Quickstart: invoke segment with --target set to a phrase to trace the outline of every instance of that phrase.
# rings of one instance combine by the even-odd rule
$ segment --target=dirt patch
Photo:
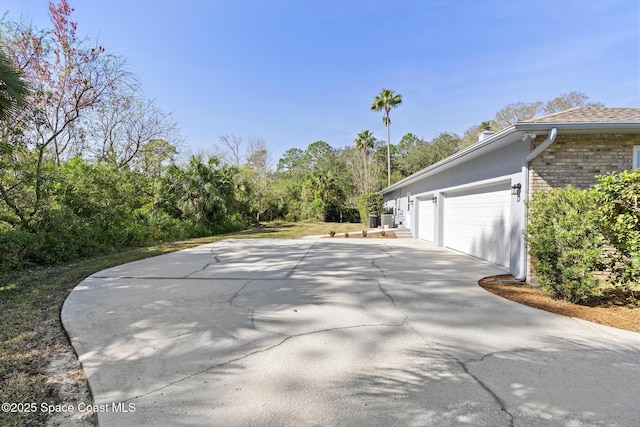
[[[97,416],[92,412],[79,410],[79,406],[88,407],[92,407],[93,403],[92,397],[89,389],[87,379],[74,352],[69,347],[66,352],[58,353],[53,356],[49,367],[47,370],[47,382],[54,386],[58,393],[56,405],[66,405],[75,409],[72,411],[67,411],[53,412],[47,420],[46,425],[48,427],[70,426],[85,427],[97,426]]]
[[[580,304],[576,304],[554,299],[537,287],[524,283],[515,281],[513,275],[501,275],[484,278],[479,281],[479,285],[491,293],[521,304],[570,317],[573,317],[617,328],[640,333],[640,307],[629,303],[625,293],[615,290],[605,291],[602,296],[593,297]]]

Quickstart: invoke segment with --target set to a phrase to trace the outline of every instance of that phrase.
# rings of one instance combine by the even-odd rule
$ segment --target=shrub
[[[632,292],[640,281],[640,169],[631,172],[625,171],[619,174],[612,174],[598,177],[599,182],[595,187],[597,195],[598,210],[600,214],[600,229],[607,240],[615,249],[609,260],[609,268],[616,285],[621,286]]]
[[[365,228],[362,233],[363,237],[367,237],[367,231]]]
[[[342,212],[342,216],[340,222],[358,223],[361,222],[361,218],[359,210],[354,208],[344,208]]]
[[[17,229],[7,231],[0,233],[0,273],[6,273],[14,270],[18,270],[32,263],[31,256],[34,250],[38,250],[42,245],[42,236],[26,231]]]
[[[569,185],[567,188],[536,192],[529,204],[529,222],[527,228],[527,240],[530,246],[530,254],[533,258],[534,268],[542,288],[557,298],[576,302],[599,292],[599,284],[593,273],[601,267],[600,259],[603,239],[598,230],[598,216],[594,206],[596,193],[592,190],[579,190]]]
[[[382,194],[378,193],[366,193],[359,197],[359,210],[362,223],[368,226],[368,219],[369,215],[381,215],[384,203]]]

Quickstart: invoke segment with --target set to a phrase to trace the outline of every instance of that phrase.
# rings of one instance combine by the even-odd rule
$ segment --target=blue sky
[[[266,141],[276,161],[287,148],[303,148],[320,139],[335,147],[350,145],[358,133],[368,128],[380,139],[387,140],[381,114],[368,110],[373,98],[385,87],[403,95],[403,104],[391,112],[391,137],[394,144],[407,132],[429,139],[444,131],[462,133],[471,126],[494,117],[496,112],[511,102],[546,101],[563,93],[577,90],[610,107],[640,107],[640,0],[395,0],[172,0],[70,0],[80,34],[98,41],[110,51],[127,58],[130,70],[138,76],[147,97],[154,99],[163,110],[173,112],[191,151],[212,151],[220,135],[231,134],[244,138],[259,136]],[[27,18],[40,27],[50,26],[46,0],[1,0],[0,10],[8,11],[7,20]]]

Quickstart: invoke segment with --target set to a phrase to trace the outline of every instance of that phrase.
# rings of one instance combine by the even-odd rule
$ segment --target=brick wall
[[[587,188],[597,183],[596,176],[626,170],[633,169],[633,145],[640,145],[640,135],[566,135],[558,134],[556,141],[552,144],[530,163],[529,186],[531,195],[536,191],[565,187],[570,184],[578,188]],[[531,264],[531,257],[527,256],[527,281],[536,285],[537,280]],[[540,136],[532,142],[531,150],[544,142],[545,136]]]
[[[632,169],[633,161],[633,145],[640,145],[640,135],[565,135],[559,134],[554,142],[536,158],[531,161],[529,182],[530,193],[540,190],[547,190],[553,188],[564,187],[570,184],[578,188],[586,188],[596,183],[596,176],[609,173]],[[544,137],[540,136],[532,142],[532,150],[544,141]]]

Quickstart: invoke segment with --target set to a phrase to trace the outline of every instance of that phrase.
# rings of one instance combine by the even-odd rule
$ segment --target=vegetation
[[[23,104],[28,92],[28,88],[26,83],[19,72],[13,68],[12,62],[2,49],[0,49],[0,122],[6,122],[18,109]]]
[[[357,134],[352,144],[338,149],[321,140],[286,151],[274,167],[267,142],[259,137],[248,138],[246,147],[241,137],[222,135],[217,155],[203,154],[181,158],[182,137],[171,115],[158,109],[154,102],[145,98],[136,77],[129,72],[124,59],[80,37],[67,0],[49,3],[53,27],[42,29],[29,24],[0,21],[0,260],[0,319],[4,327],[0,335],[0,374],[4,401],[55,403],[57,386],[47,378],[46,369],[53,354],[68,344],[59,323],[59,309],[69,291],[88,274],[119,264],[229,237],[297,237],[311,234],[346,233],[354,228],[350,222],[368,221],[368,215],[382,213],[381,189],[472,144],[483,126],[496,130],[518,120],[588,104],[586,95],[572,92],[545,103],[513,103],[496,114],[496,119],[471,128],[462,138],[446,131],[429,140],[407,133],[396,146],[390,140],[390,110],[402,104],[402,96],[386,88],[375,99],[369,109],[384,112],[383,121],[387,131],[386,147],[367,129]],[[632,290],[640,276],[640,236],[637,203],[639,179],[637,172],[602,178],[595,192],[582,193],[572,189],[536,198],[529,240],[538,247],[536,254],[546,285],[564,298],[579,299],[595,289],[593,275],[601,242],[598,232],[614,250],[609,260],[618,284]],[[1,425],[42,423],[41,413],[21,415],[0,414]],[[273,219],[290,221],[259,225]]]
[[[398,172],[398,177],[404,178],[445,158],[456,153],[459,149],[459,145],[460,141],[457,135],[450,133],[441,133],[435,137],[432,141],[425,140],[409,133],[402,138],[395,151],[395,165]]]
[[[387,174],[388,180],[386,185],[391,186],[391,171],[390,126],[390,119],[389,115],[391,108],[395,108],[402,103],[402,95],[398,94],[396,95],[394,90],[388,89],[383,89],[379,95],[377,95],[370,107],[371,110],[376,111],[384,111],[383,123],[387,130]]]
[[[609,243],[616,250],[607,252],[608,258],[608,267],[614,282],[633,294],[640,281],[640,208],[639,204],[640,194],[640,168],[630,172],[626,171],[619,174],[612,174],[600,177],[597,187],[596,185],[600,230]]]
[[[478,134],[484,130],[489,130],[495,132],[521,121],[529,120],[537,116],[555,113],[577,107],[587,106],[592,107],[603,106],[602,103],[588,102],[588,96],[579,92],[572,91],[561,95],[546,102],[537,101],[531,102],[515,102],[507,105],[496,113],[494,120],[488,120],[477,125],[472,126],[466,130],[463,136],[460,140],[460,148],[466,148],[478,142]]]
[[[105,255],[77,260],[71,263],[44,268],[32,268],[27,271],[3,276],[0,282],[0,323],[4,326],[0,332],[0,373],[3,402],[35,402],[39,408],[41,403],[54,404],[61,403],[58,393],[63,385],[54,375],[46,371],[55,354],[70,350],[69,343],[60,323],[60,309],[69,292],[82,280],[89,275],[113,266],[228,238],[295,238],[310,235],[328,234],[330,230],[341,232],[357,229],[358,225],[351,224],[287,222],[277,221],[255,227],[236,233],[169,243],[115,252]],[[28,413],[0,413],[0,425],[44,425],[46,414],[40,411]]]
[[[159,110],[152,101],[145,99],[138,80],[127,70],[125,60],[79,36],[77,23],[72,20],[73,10],[65,0],[50,4],[52,28],[39,29],[30,24],[0,21],[0,160],[0,274],[41,265],[49,265],[121,249],[233,231],[273,219],[351,222],[362,222],[360,199],[447,157],[470,142],[446,131],[429,140],[407,133],[395,146],[390,139],[390,110],[402,104],[402,96],[387,88],[376,96],[369,109],[382,112],[387,134],[386,148],[368,129],[356,134],[352,143],[339,149],[320,139],[303,148],[290,148],[274,165],[267,142],[256,136],[244,140],[232,134],[220,135],[216,155],[201,154],[185,158],[181,152],[183,140],[171,115]],[[498,115],[521,120],[535,114],[586,104],[587,96],[572,91],[534,109],[520,103],[505,107]],[[500,127],[495,119],[482,124],[496,130]]]
[[[572,187],[535,193],[529,205],[529,221],[527,229],[527,236],[535,271],[539,278],[541,286],[557,298],[575,302],[597,294],[602,290],[597,278],[598,272],[610,272],[611,284],[630,294],[630,300],[635,300],[634,291],[640,282],[640,210],[637,205],[640,192],[640,170],[598,177],[598,185],[586,190],[578,190]]]
[[[535,192],[529,205],[528,241],[530,248],[530,254],[534,261],[534,268],[542,288],[558,298],[576,302],[594,294],[599,291],[599,284],[593,273],[598,269],[602,243],[602,239],[598,232],[596,212],[593,208],[595,201],[595,195],[593,191],[578,190],[570,186],[564,189]]]
[[[361,196],[359,200],[359,207],[360,217],[363,224],[369,227],[369,215],[381,216],[383,209],[383,199],[382,194],[378,193],[366,193]]]

